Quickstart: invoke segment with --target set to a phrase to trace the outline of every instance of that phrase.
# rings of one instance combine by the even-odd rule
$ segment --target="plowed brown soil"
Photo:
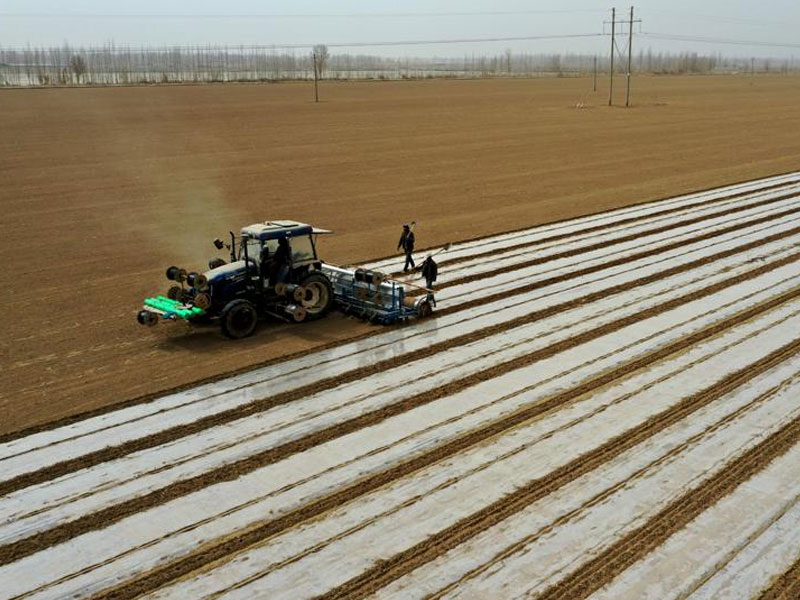
[[[606,108],[602,90],[592,95],[589,80],[449,81],[325,84],[322,104],[313,104],[306,84],[31,90],[4,90],[0,95],[0,233],[5,297],[0,315],[0,434],[234,370],[295,351],[364,333],[369,326],[342,317],[303,327],[264,326],[254,338],[237,343],[223,341],[215,330],[189,331],[181,325],[144,330],[133,321],[142,296],[166,290],[163,271],[170,263],[197,269],[215,254],[209,240],[241,225],[270,218],[297,218],[336,230],[339,235],[322,241],[323,257],[333,262],[353,262],[393,252],[401,223],[416,218],[419,245],[426,246],[561,219],[636,202],[800,168],[798,77],[637,78],[634,109]]]
[[[800,597],[800,558],[782,574],[774,578],[769,587],[764,590],[758,600],[795,600]]]

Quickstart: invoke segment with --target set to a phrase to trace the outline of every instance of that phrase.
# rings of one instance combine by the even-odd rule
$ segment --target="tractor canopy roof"
[[[258,223],[242,228],[241,233],[242,235],[253,239],[268,240],[294,237],[302,235],[314,234],[331,233],[330,231],[313,227],[310,225],[295,221],[285,220],[278,221],[267,221],[263,223]]]

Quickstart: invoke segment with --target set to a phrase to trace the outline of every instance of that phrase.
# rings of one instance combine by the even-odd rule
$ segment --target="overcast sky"
[[[286,45],[322,43],[330,44],[575,35],[609,33],[610,4],[585,1],[578,3],[549,0],[406,0],[393,2],[388,0],[277,0],[269,1],[243,0],[138,0],[134,3],[103,0],[0,0],[0,46],[11,47],[70,44],[75,45],[99,45],[113,41],[118,45]],[[745,57],[750,56],[800,57],[800,0],[705,0],[643,0],[635,4],[636,17],[644,22],[634,30],[649,34],[706,38],[689,40],[664,39],[650,36],[634,36],[635,49],[690,51]],[[607,53],[609,42],[606,37],[588,37],[447,44],[346,48],[331,48],[334,53],[344,52],[398,56],[454,56],[501,53],[508,48],[518,52]],[[626,20],[630,5],[617,5],[618,11]],[[757,42],[762,44],[722,44],[719,40]]]

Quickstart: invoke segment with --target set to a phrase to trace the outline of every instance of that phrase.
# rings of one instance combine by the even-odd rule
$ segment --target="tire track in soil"
[[[705,482],[676,499],[646,523],[624,537],[602,553],[565,577],[562,582],[547,589],[540,597],[549,599],[564,598],[585,598],[609,583],[618,575],[651,552],[707,509],[729,494],[795,445],[800,441],[800,417],[797,417],[771,436],[736,459],[728,466]],[[800,342],[795,341],[786,346],[782,359],[778,358],[778,364],[794,356],[800,347]]]
[[[275,519],[229,536],[219,542],[97,595],[96,599],[132,598],[154,590],[174,580],[322,514],[420,469],[445,459],[531,419],[573,400],[578,397],[652,364],[800,296],[800,286],[757,306],[748,309],[722,322],[713,325],[669,345],[598,376],[535,405],[526,408],[479,429],[471,431],[441,446],[381,472],[369,476],[349,486]],[[547,494],[640,442],[667,426],[684,418],[709,402],[777,364],[773,354],[733,374],[717,384],[649,420],[642,428],[642,432],[624,434],[592,452],[579,458],[551,474],[528,485],[522,492],[536,493],[537,489],[548,488]],[[529,364],[542,358],[537,352],[523,358]],[[367,584],[367,578],[362,582],[360,576],[351,588],[357,590]],[[688,295],[702,297],[717,291],[701,291]],[[795,352],[800,350],[800,340],[789,345]],[[384,561],[378,569],[390,568],[390,561]],[[734,279],[747,280],[751,274],[745,274]],[[519,491],[503,501],[513,501]],[[402,411],[387,407],[394,414]],[[402,575],[406,571],[395,574],[392,579]],[[779,352],[788,352],[785,345]],[[663,311],[657,306],[655,314]],[[638,315],[631,322],[640,320]],[[464,386],[476,385],[477,381]],[[800,252],[793,257],[800,258]]]
[[[185,385],[175,386],[153,393],[147,394],[125,401],[38,425],[32,426],[18,431],[0,435],[0,445],[30,435],[50,430],[90,418],[151,401],[162,396],[179,392],[199,385],[206,384],[305,355],[306,351],[300,351],[219,374],[201,379]],[[707,200],[696,203],[693,207],[725,201],[752,194],[753,195],[772,190],[798,184],[800,179],[787,182],[774,184],[753,190],[735,193],[720,199]],[[369,338],[382,332],[382,327],[375,330],[344,340],[337,340],[317,347],[314,351],[322,351],[356,341]],[[447,314],[472,307],[492,300],[488,300],[443,311],[437,311],[437,314]],[[623,221],[618,221],[594,227],[598,231],[619,224]],[[671,199],[672,198],[663,198],[641,203],[640,207]],[[469,242],[496,237],[497,233],[491,235],[463,240]],[[368,263],[392,258],[391,256],[364,262]],[[587,230],[581,230],[570,235],[591,233]],[[558,240],[546,238],[535,243]],[[708,188],[694,193],[701,193],[717,188]],[[521,232],[532,228],[526,227],[515,231]],[[400,324],[396,327],[408,326],[406,324]],[[473,255],[467,258],[474,258],[480,255]],[[668,210],[663,213],[672,212],[672,208]],[[559,222],[567,223],[571,219]],[[641,218],[648,218],[655,213]],[[605,213],[594,213],[599,216]],[[452,261],[441,261],[445,264]]]
[[[0,565],[4,565],[81,534],[105,527],[126,517],[220,482],[233,480],[245,474],[332,439],[345,435],[477,384],[613,332],[626,326],[662,313],[688,302],[710,295],[748,279],[800,260],[800,253],[795,253],[773,263],[765,265],[686,295],[675,298],[649,310],[625,317],[500,365],[490,368],[436,389],[421,393],[389,406],[378,409],[248,457],[104,509],[81,517],[48,530],[0,547]],[[791,299],[799,290],[793,290],[744,313],[750,316]],[[731,320],[721,322],[722,327],[701,330],[702,336],[693,335],[677,343],[680,348],[723,329]],[[639,361],[642,366],[676,351],[674,344]],[[557,405],[554,401],[537,405],[538,414]],[[533,313],[521,321],[532,321],[541,317]],[[691,263],[675,269],[691,269]],[[707,257],[701,262],[710,262],[714,257]],[[574,303],[581,304],[584,299],[575,299]],[[759,242],[769,243],[767,239]]]
[[[671,231],[668,235],[660,236],[656,240],[637,247],[638,249],[655,247],[659,244],[667,244],[679,238],[684,240],[703,231],[709,232],[710,228],[706,225],[700,225],[679,233]],[[554,271],[564,270],[586,262],[585,258],[579,255],[577,261],[567,263],[560,267],[549,267],[541,273],[550,273]],[[601,259],[611,260],[615,256],[625,255],[632,251],[628,249],[614,249],[614,250],[592,259],[594,261]],[[775,209],[771,206],[753,211],[749,218],[754,218],[768,214],[773,214]],[[453,281],[474,275],[473,271],[468,271],[466,275],[456,277],[452,274],[460,271],[456,270],[444,272]],[[721,224],[731,226],[748,218],[738,216]],[[469,290],[447,298],[447,302],[451,303],[460,298],[465,294],[469,294]],[[512,258],[517,258],[522,255],[518,254]],[[446,287],[450,287],[449,283]]]
[[[751,195],[755,195],[784,187],[788,187],[798,184],[800,180],[788,181],[753,190],[739,192],[718,198],[714,198],[634,217],[630,217],[585,228],[566,233],[558,234],[533,241],[504,247],[499,249],[478,253],[439,262],[440,265],[451,265],[483,257],[490,257],[496,254],[508,251],[562,240],[598,232],[615,226],[633,224],[637,222],[678,212],[715,204]],[[490,236],[463,240],[459,243],[468,243],[497,237],[496,233]],[[416,252],[422,254],[431,251],[436,251],[441,247],[437,246],[420,250]],[[397,257],[392,256],[382,258],[364,262],[367,264]],[[391,272],[391,276],[403,276],[403,271]],[[642,206],[670,199],[664,199],[643,203]],[[532,228],[526,227],[509,233],[522,232]],[[599,216],[605,213],[595,213]]]
[[[585,253],[612,247],[619,244],[686,226],[696,224],[709,219],[728,215],[761,206],[762,202],[744,207],[737,207],[722,212],[668,225],[608,241],[569,250],[504,267],[490,271],[467,276],[453,280],[438,286],[438,290],[486,279],[498,275],[567,258],[578,256]],[[757,226],[761,219],[770,220],[795,213],[798,208],[791,208],[777,213],[772,213],[744,223]],[[742,224],[737,224],[720,230],[709,232],[692,241],[700,241],[727,233],[738,228]],[[456,306],[443,309],[435,314],[447,314],[473,306],[474,300]],[[688,242],[684,240],[670,243],[660,248],[661,252],[683,247]],[[793,194],[763,201],[763,205],[794,198],[799,194]],[[629,262],[634,255],[616,259],[604,264],[606,268],[619,265],[616,261]],[[418,289],[407,295],[412,296],[422,295]],[[590,267],[581,274],[591,273],[597,267]],[[476,303],[481,304],[491,300],[481,298]],[[497,297],[506,297],[509,292],[501,292]],[[638,254],[645,255],[650,250]],[[491,294],[488,298],[495,298]]]
[[[795,600],[800,598],[800,557],[786,571],[776,577],[767,588],[762,591],[758,600]]]
[[[661,247],[622,257],[613,260],[576,271],[555,276],[529,284],[522,285],[510,291],[503,291],[487,295],[482,298],[463,302],[456,306],[447,307],[436,311],[435,315],[446,315],[515,295],[524,293],[572,279],[588,275],[634,261],[681,248],[687,244],[712,239],[718,236],[734,232],[739,229],[758,225],[762,219],[770,220],[794,214],[795,210],[791,209],[780,213],[780,217],[771,215],[713,232],[708,232],[690,240],[677,241]],[[473,281],[484,278],[482,276],[477,276]],[[464,283],[470,283],[466,277]],[[415,292],[408,295],[420,295]],[[502,272],[498,270],[493,275]]]
[[[778,365],[800,352],[800,340],[796,340],[651,418],[643,424],[620,435],[592,451],[581,456],[546,476],[530,482],[513,493],[451,526],[434,536],[398,554],[336,588],[317,597],[326,600],[364,598],[402,576],[425,564],[511,516],[536,501],[630,449],[667,427],[684,419],[702,407],[736,389],[748,381]],[[731,490],[730,479],[741,482],[756,473],[800,440],[800,416],[768,439],[754,447],[697,490],[693,490],[672,503],[640,529],[625,538],[601,556],[613,557],[619,562],[604,564],[600,557],[590,562],[604,568],[603,577],[590,578],[595,574],[587,565],[565,577],[566,589],[554,586],[543,595],[549,598],[584,598],[645,554],[662,543],[670,535]],[[646,545],[636,546],[636,553],[628,547],[628,541],[642,538]],[[650,531],[651,527],[661,527],[655,532]]]
[[[639,238],[662,233],[678,228],[697,224],[705,221],[738,213],[798,197],[798,192],[792,193],[770,198],[749,204],[731,207],[724,210],[680,221],[672,222],[653,228],[629,234],[610,240],[567,250],[554,254],[511,265],[486,273],[482,273],[453,280],[441,285],[438,289],[443,289],[526,267],[539,265],[556,260],[573,257],[584,253],[602,249],[635,240]],[[488,257],[495,254],[507,251],[508,247],[500,251],[494,251],[484,254]],[[484,255],[469,256],[470,260]]]
[[[800,226],[712,255],[622,284],[540,310],[517,320],[488,327],[429,346],[410,355],[396,357],[259,400],[221,412],[141,438],[106,448],[0,482],[0,496],[132,453],[157,446],[215,426],[231,422],[313,394],[374,375],[382,371],[433,355],[451,347],[465,344],[566,310],[669,277],[730,256],[800,233]],[[554,277],[475,301],[465,303],[459,307],[438,312],[444,314],[524,293],[608,268],[662,253],[690,243],[701,241],[796,213],[798,208],[773,214],[688,240],[575,272]]]

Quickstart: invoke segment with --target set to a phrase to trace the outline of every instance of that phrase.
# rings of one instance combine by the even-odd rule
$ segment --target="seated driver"
[[[265,280],[269,280],[271,262],[269,249],[265,244],[260,251],[259,262],[260,274]]]
[[[273,257],[270,273],[270,284],[274,286],[278,282],[287,282],[290,268],[291,258],[291,251],[287,238],[281,238],[278,243],[278,247]]]

